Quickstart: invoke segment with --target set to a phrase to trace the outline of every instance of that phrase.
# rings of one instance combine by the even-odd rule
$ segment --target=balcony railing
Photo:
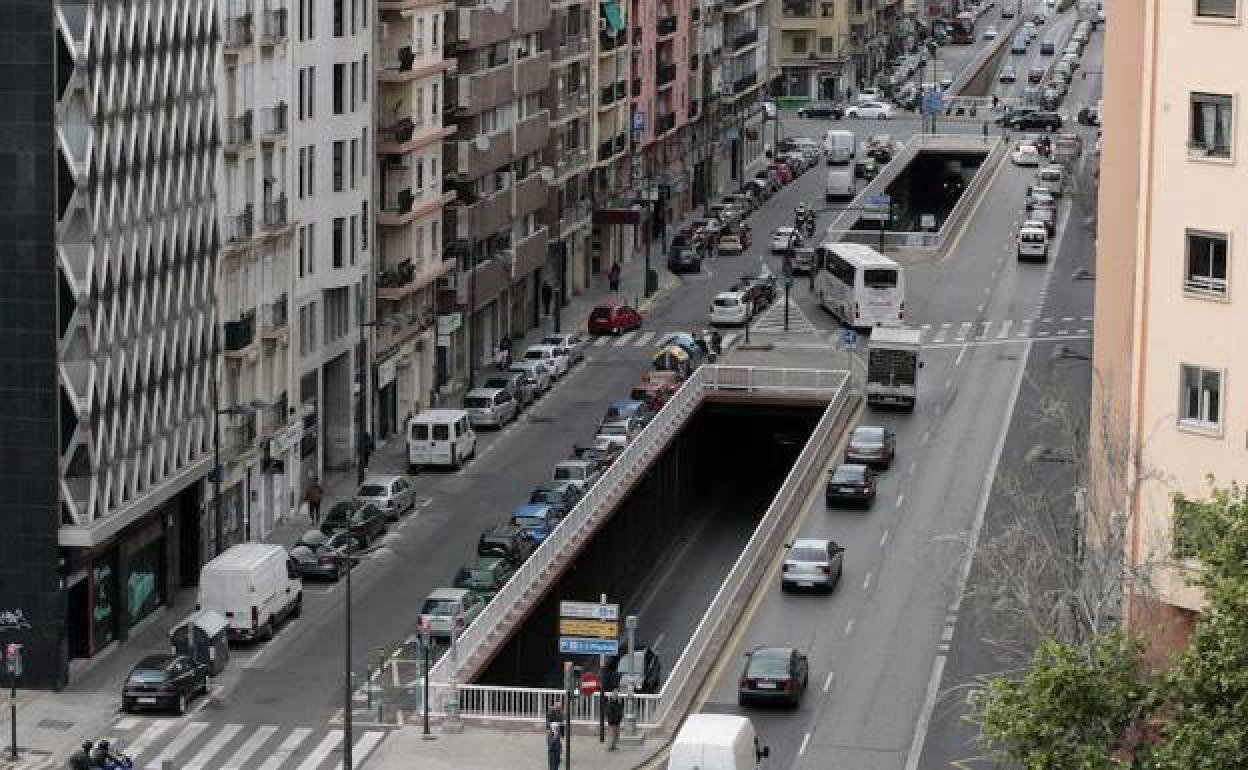
[[[382,271],[378,276],[377,285],[379,289],[388,289],[404,287],[413,281],[416,272],[411,260],[404,260],[393,267]]]
[[[551,121],[563,120],[575,116],[588,106],[588,95],[584,92],[564,92],[559,95],[559,100],[551,111]]]
[[[288,296],[284,294],[273,302],[264,305],[261,309],[261,333],[268,335],[278,333],[287,327],[288,321]]]
[[[275,199],[267,201],[263,204],[263,227],[271,229],[275,229],[283,227],[288,223],[287,215],[288,207],[287,195],[283,194]]]
[[[226,49],[235,49],[250,46],[254,39],[254,24],[251,12],[227,20],[224,25],[224,38],[223,42]]]
[[[227,242],[236,244],[250,239],[254,232],[253,206],[249,202],[239,214],[229,217],[226,221],[227,231],[226,236]]]
[[[253,343],[255,338],[255,315],[254,311],[244,314],[240,319],[233,321],[224,322],[224,351],[229,352],[237,352],[245,349]]]
[[[410,72],[413,68],[418,53],[409,45],[398,48],[395,52],[395,59],[386,63],[384,70],[403,73]]]
[[[247,110],[240,116],[227,120],[226,128],[225,149],[236,151],[243,145],[250,143],[253,139],[253,114],[251,110]]]
[[[388,195],[383,202],[382,209],[384,213],[402,216],[410,212],[417,197],[410,188],[405,188],[392,195]]]
[[[401,144],[410,141],[414,135],[415,125],[410,117],[405,117],[397,120],[388,127],[381,129],[383,140]]]
[[[592,206],[589,201],[581,201],[575,204],[566,207],[559,211],[559,223],[560,233],[566,232],[569,228],[585,220],[591,216],[592,212]]]
[[[752,87],[758,83],[757,74],[750,74],[735,81],[733,85],[733,94],[739,94]]]
[[[656,122],[655,131],[656,136],[664,134],[673,129],[675,125],[676,117],[674,113],[659,114]]]
[[[556,172],[561,175],[574,171],[588,163],[588,153],[587,148],[562,146],[559,150],[558,156],[556,162]]]
[[[577,38],[569,38],[559,43],[556,49],[556,60],[565,60],[589,51],[589,41],[588,37],[579,37]]]
[[[672,82],[675,78],[677,69],[675,63],[669,63],[658,67],[656,73],[656,81],[659,86],[663,86]]]
[[[285,135],[288,131],[288,105],[283,102],[272,107],[260,109],[264,122],[263,135],[268,138],[275,138]]]
[[[260,15],[260,41],[262,45],[272,45],[287,38],[287,19],[288,13],[285,8],[264,10]]]
[[[616,83],[606,85],[601,89],[600,98],[600,105],[606,106],[626,97],[628,90],[628,85],[624,80]]]
[[[657,19],[656,29],[658,36],[667,36],[675,33],[677,28],[677,18],[674,14]]]
[[[738,34],[733,39],[733,49],[738,50],[754,43],[758,41],[759,36],[758,29],[748,31]]]
[[[623,130],[615,138],[615,152],[624,152],[628,145],[628,130]]]

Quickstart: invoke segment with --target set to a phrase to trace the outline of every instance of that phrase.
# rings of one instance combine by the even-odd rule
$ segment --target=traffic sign
[[[619,617],[619,605],[602,603],[573,601],[560,601],[560,616],[566,618],[577,618],[618,621]]]
[[[561,618],[559,622],[559,632],[561,636],[576,637],[614,638],[618,636],[618,625],[616,621],[591,620],[576,618]]]
[[[942,94],[939,90],[933,89],[924,94],[923,98],[922,111],[926,114],[936,114],[940,112],[942,108]]]
[[[872,195],[865,196],[864,203],[871,206],[891,206],[891,195],[885,194],[874,194]]]
[[[638,111],[633,114],[632,126],[634,130],[640,131],[644,130],[645,124],[645,111]]]
[[[619,654],[619,645],[617,639],[604,639],[573,637],[561,637],[559,643],[559,652],[563,654],[584,655],[609,655],[613,656]]]
[[[581,694],[588,697],[593,695],[601,689],[601,684],[598,675],[593,672],[586,672],[581,676],[580,688]]]

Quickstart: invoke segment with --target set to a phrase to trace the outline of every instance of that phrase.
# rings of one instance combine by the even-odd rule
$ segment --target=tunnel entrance
[[[919,151],[884,191],[891,197],[891,221],[884,221],[884,230],[899,232],[939,231],[987,158],[989,150],[973,151],[925,150]],[[861,231],[879,231],[885,216],[882,212],[864,212],[851,229]],[[930,215],[929,227],[924,227],[924,215]]]
[[[575,660],[589,670],[597,668],[597,657],[559,656],[557,631],[559,600],[595,601],[603,594],[621,606],[621,615],[639,615],[638,646],[649,646],[658,654],[664,674],[678,658],[712,598],[762,518],[823,413],[824,407],[705,403],[636,484],[629,495],[570,564],[562,576],[479,676],[476,684],[531,687],[560,687],[562,660]]]

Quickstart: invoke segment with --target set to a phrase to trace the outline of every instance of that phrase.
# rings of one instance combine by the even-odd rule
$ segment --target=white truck
[[[880,327],[872,330],[868,345],[866,396],[868,405],[894,405],[913,411],[917,398],[917,385],[918,371],[923,365],[920,359],[922,340],[922,329],[907,327]]]

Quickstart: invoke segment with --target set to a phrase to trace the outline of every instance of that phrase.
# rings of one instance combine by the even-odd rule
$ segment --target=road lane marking
[[[963,360],[966,351],[969,346],[963,346],[959,351],[955,359],[955,367],[960,366]]]
[[[123,731],[128,731],[133,729],[138,726],[141,722],[138,718],[132,717],[125,717],[115,722],[114,726],[116,730]]]
[[[622,347],[626,346],[636,333],[634,330],[630,332],[627,332],[619,336],[613,346],[616,347]]]
[[[900,509],[904,503],[905,497],[905,493],[901,493],[897,498],[895,507]]]
[[[596,347],[602,347],[608,345],[609,338],[605,336],[599,336],[593,340],[590,344]]]
[[[972,326],[971,322],[962,322],[956,336],[956,340],[960,342],[965,341],[970,331]]]
[[[879,544],[881,548],[884,548],[886,545],[890,535],[890,531],[886,529],[883,533],[880,539]]]
[[[931,434],[930,430],[924,432],[921,441],[922,444],[925,445],[929,442],[931,438]]]
[[[353,745],[353,763],[355,767],[361,767],[367,757],[385,737],[386,733],[382,731],[368,731]],[[344,764],[340,761],[335,766],[335,770],[342,770]]]
[[[941,636],[942,642],[950,642],[954,634],[955,629],[955,625],[946,625],[943,630]]]
[[[177,722],[171,721],[162,721],[154,723],[145,730],[134,743],[130,744],[125,752],[133,759],[136,758],[149,748],[151,744],[172,727]]]
[[[822,689],[824,693],[828,692],[834,680],[835,672],[829,671],[825,679]]]
[[[299,747],[312,733],[312,728],[296,728],[286,737],[273,754],[268,757],[258,770],[277,770]]]
[[[951,378],[950,378],[946,380],[945,387],[946,389],[950,389],[953,383]]]
[[[845,634],[848,635],[851,633],[854,626],[855,621],[851,617],[848,621],[846,625]]]
[[[804,736],[799,748],[798,752],[798,756],[802,756],[805,752],[809,742],[811,734],[808,730]]]
[[[277,730],[276,726],[266,725],[258,728],[238,750],[227,761],[222,770],[242,770],[247,767],[251,757]]]
[[[869,591],[871,581],[873,573],[869,571],[866,575],[864,579],[863,586],[863,591]]]
[[[633,344],[634,347],[642,347],[648,344],[655,336],[655,332],[644,332],[637,337]]]
[[[343,740],[343,732],[339,730],[331,730],[302,763],[298,766],[298,770],[315,770]]]
[[[661,632],[656,638],[651,647],[656,653],[658,651],[662,643],[666,637],[666,632]]]
[[[164,761],[171,761],[204,731],[209,725],[204,722],[191,722],[185,726],[181,732],[163,748],[160,754],[155,757],[149,765],[150,770],[158,770]]]
[[[908,469],[908,475],[912,475],[916,472],[917,468],[917,461],[912,461]]]
[[[995,337],[998,339],[1004,339],[1008,337],[1011,328],[1013,324],[1013,320],[1006,320],[1002,322],[1002,326]]]
[[[243,727],[239,724],[227,724],[193,757],[191,762],[184,766],[183,770],[202,770],[212,758],[224,748]]]

